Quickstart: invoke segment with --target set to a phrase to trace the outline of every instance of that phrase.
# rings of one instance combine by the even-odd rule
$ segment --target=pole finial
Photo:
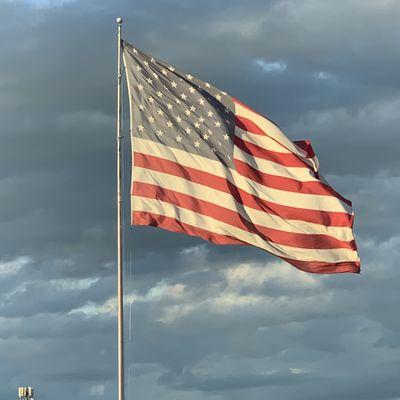
[[[116,20],[117,24],[121,25],[123,21],[124,20],[120,17],[119,16]]]

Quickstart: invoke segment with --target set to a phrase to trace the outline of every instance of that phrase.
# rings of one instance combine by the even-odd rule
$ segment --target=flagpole
[[[117,154],[117,296],[118,318],[118,400],[124,400],[124,363],[123,312],[123,256],[122,225],[122,144],[121,126],[122,122],[122,105],[121,98],[122,94],[121,89],[122,80],[121,51],[122,43],[121,38],[122,18],[118,17],[116,21],[117,23],[117,105],[116,128]]]

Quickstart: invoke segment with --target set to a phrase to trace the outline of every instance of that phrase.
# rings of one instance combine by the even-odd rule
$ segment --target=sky
[[[256,248],[212,245],[195,238],[146,227],[128,227],[128,196],[125,205],[125,273],[126,399],[189,400],[284,400],[400,400],[398,373],[400,369],[399,270],[400,243],[398,202],[400,197],[400,112],[399,2],[395,0],[263,0],[184,0],[0,0],[0,399],[16,398],[18,385],[34,386],[40,400],[116,399],[116,322],[115,169],[116,17],[124,17],[123,37],[142,49],[222,89],[277,122],[292,140],[311,139],[325,177],[343,196],[352,199],[356,215],[355,227],[363,273],[325,276],[304,273]],[[129,188],[129,140],[125,141],[125,188]],[[124,133],[128,136],[128,112],[125,92]]]

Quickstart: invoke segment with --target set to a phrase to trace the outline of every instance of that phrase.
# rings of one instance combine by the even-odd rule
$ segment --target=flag
[[[333,190],[320,176],[318,161],[309,142],[303,141],[293,142],[286,137],[277,125],[226,93],[205,82],[139,50],[123,41],[123,55],[130,101],[132,156],[131,219],[133,225],[148,225],[200,237],[216,244],[236,244],[256,246],[286,261],[301,270],[317,273],[359,272],[360,264],[352,231],[354,215],[349,201]]]

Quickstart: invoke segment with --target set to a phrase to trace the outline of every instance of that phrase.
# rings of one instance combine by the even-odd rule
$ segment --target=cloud
[[[399,105],[400,98],[396,96],[366,104],[355,109],[351,109],[344,107],[322,111],[313,110],[303,115],[289,130],[305,135],[317,143],[317,151],[322,162],[322,169],[329,172],[334,168],[337,173],[358,175],[385,174],[398,176],[398,161],[394,154],[395,150],[390,148],[386,149],[387,143],[396,140],[398,121],[397,115],[394,111]],[[350,142],[355,144],[350,146]]]
[[[99,397],[103,397],[104,395],[105,390],[105,386],[103,385],[95,385],[91,386],[89,394],[90,396]]]
[[[315,78],[319,80],[322,80],[331,81],[335,80],[335,77],[331,74],[329,72],[323,71],[319,71],[315,73]]]
[[[29,257],[25,256],[20,256],[13,260],[0,262],[0,276],[9,275],[14,275],[18,273],[23,267],[30,263],[31,259]]]
[[[257,59],[254,63],[266,72],[275,72],[279,73],[284,72],[287,68],[287,64],[281,61],[268,61],[261,59]]]
[[[215,377],[214,375],[208,376],[198,376],[190,374],[185,375],[181,381],[175,382],[172,384],[177,388],[184,390],[191,390],[195,389],[207,392],[232,391],[269,386],[289,386],[295,384],[302,383],[308,380],[305,373],[280,372],[272,371],[272,372],[263,374],[245,375],[235,376]],[[161,381],[166,381],[172,378],[166,376],[161,377]]]

